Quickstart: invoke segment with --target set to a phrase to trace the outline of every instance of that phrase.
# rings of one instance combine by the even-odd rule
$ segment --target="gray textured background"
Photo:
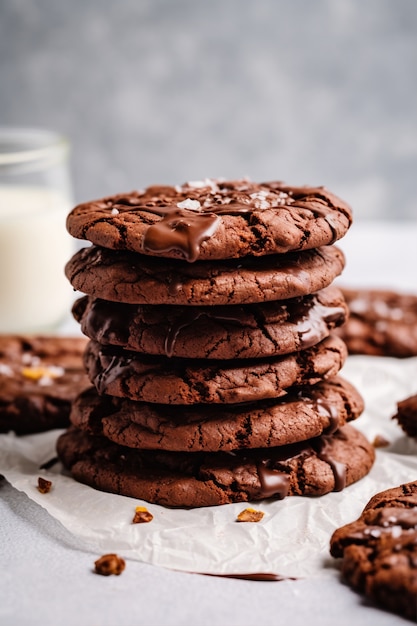
[[[93,0],[0,0],[0,124],[42,126],[67,133],[73,145],[72,161],[76,201],[80,201],[156,183],[177,183],[212,176],[234,177],[249,176],[255,180],[279,179],[296,184],[324,184],[351,203],[357,217],[417,217],[417,0]]]

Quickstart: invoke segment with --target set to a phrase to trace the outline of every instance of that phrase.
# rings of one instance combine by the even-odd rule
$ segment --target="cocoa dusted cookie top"
[[[74,398],[89,382],[83,368],[82,355],[87,342],[83,337],[0,335],[0,432],[14,431],[18,434],[28,434],[66,426],[69,422],[70,403]]]
[[[73,209],[67,218],[67,228],[74,237],[88,240],[97,245],[117,250],[128,250],[148,255],[183,259],[187,261],[238,258],[250,255],[259,256],[313,248],[331,244],[345,235],[351,223],[351,210],[347,204],[323,187],[292,187],[280,182],[255,183],[245,179],[233,181],[207,179],[199,182],[189,182],[181,186],[153,186],[145,189],[81,204]]]
[[[349,584],[369,597],[378,604],[389,610],[400,614],[417,622],[417,482],[415,481],[376,494],[367,504],[359,519],[336,530],[331,539],[331,554],[335,557],[342,557],[342,571]]]
[[[269,498],[279,499],[292,495],[319,496],[332,491],[338,491],[360,479],[368,473],[374,461],[374,449],[359,431],[348,425],[330,435],[292,445],[266,449],[242,450],[232,454],[224,452],[207,453],[173,452],[133,449],[118,445],[103,437],[91,435],[72,427],[57,440],[57,455],[76,480],[100,490],[128,496],[171,507],[197,507],[218,505],[234,502],[254,501]]]

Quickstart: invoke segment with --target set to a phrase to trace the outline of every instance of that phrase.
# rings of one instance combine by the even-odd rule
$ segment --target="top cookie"
[[[154,186],[138,191],[81,204],[73,209],[67,219],[67,230],[76,238],[85,239],[105,248],[135,251],[146,255],[183,259],[187,261],[236,258],[252,255],[258,256],[314,248],[334,243],[346,233],[351,223],[351,211],[349,206],[323,187],[291,187],[280,182],[254,183],[247,180],[227,181],[206,179],[200,182],[189,182],[181,186]]]

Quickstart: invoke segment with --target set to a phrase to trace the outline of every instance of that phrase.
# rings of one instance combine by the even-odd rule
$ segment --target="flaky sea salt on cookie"
[[[148,255],[184,259],[188,261],[235,258],[251,255],[259,256],[313,248],[331,244],[345,235],[352,222],[350,206],[323,187],[296,187],[277,182],[255,183],[245,179],[236,181],[210,180],[173,187],[155,186],[145,189],[81,204],[74,208],[68,216],[67,225],[70,234],[77,238],[86,239],[99,246],[119,250],[129,250]]]

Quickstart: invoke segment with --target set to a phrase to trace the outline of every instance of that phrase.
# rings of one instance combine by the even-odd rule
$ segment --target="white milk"
[[[0,332],[24,332],[53,330],[70,310],[73,292],[64,274],[64,266],[74,252],[74,243],[65,227],[65,218],[70,209],[69,200],[57,191],[39,187],[24,187],[0,185]]]

